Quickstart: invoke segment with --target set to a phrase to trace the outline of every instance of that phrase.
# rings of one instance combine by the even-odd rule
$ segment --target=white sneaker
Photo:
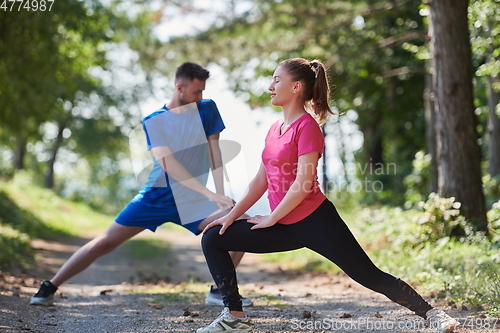
[[[205,298],[205,304],[210,305],[224,306],[223,302],[222,297],[218,289],[213,289],[215,288],[211,287]],[[242,305],[244,307],[252,306],[253,304],[252,300],[249,299],[244,297],[241,297]]]
[[[426,312],[426,316],[431,328],[435,328],[441,333],[451,333],[455,331],[453,330],[461,325],[459,322],[448,315],[442,310],[436,309],[432,309]]]
[[[230,313],[228,308],[224,308],[220,315],[209,325],[205,327],[197,329],[196,333],[231,333],[229,332],[238,333],[248,333],[252,332],[251,325],[248,318],[239,318],[235,316]]]

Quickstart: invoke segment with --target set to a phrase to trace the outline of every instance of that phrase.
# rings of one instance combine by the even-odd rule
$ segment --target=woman
[[[323,150],[324,140],[318,123],[323,123],[331,112],[328,104],[329,88],[324,64],[317,60],[310,61],[300,58],[282,61],[275,71],[269,88],[272,104],[283,109],[283,118],[272,125],[267,135],[260,168],[241,199],[229,214],[207,225],[202,241],[203,251],[212,275],[223,297],[225,307],[221,315],[208,326],[198,329],[197,333],[236,332],[251,332],[251,326],[242,309],[235,271],[228,251],[237,251],[259,253],[281,252],[306,247],[324,256],[341,268],[346,274],[365,287],[385,295],[393,301],[406,307],[425,319],[429,320],[442,332],[452,332],[460,324],[441,310],[434,309],[407,283],[377,268],[363,250],[337,212],[334,206],[319,189],[317,178],[317,164]],[[272,214],[265,216],[256,216],[243,220],[234,221],[246,211],[267,191]],[[307,110],[314,112],[313,117]]]

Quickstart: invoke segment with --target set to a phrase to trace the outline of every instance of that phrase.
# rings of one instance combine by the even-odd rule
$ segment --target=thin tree
[[[497,112],[497,108],[500,103],[500,92],[494,89],[494,84],[495,82],[499,83],[500,79],[496,78],[489,76],[489,119],[488,123],[489,145],[488,157],[489,159],[488,170],[491,176],[494,177],[500,175],[500,117]]]

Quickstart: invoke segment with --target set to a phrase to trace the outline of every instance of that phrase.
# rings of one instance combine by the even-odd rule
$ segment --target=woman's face
[[[271,84],[268,89],[270,91],[271,99],[271,103],[276,106],[282,106],[288,103],[294,99],[297,86],[297,82],[292,80],[291,76],[287,72],[282,66],[278,66],[273,75],[273,79]]]

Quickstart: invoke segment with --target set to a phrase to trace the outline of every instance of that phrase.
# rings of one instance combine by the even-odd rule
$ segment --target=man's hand
[[[277,222],[272,219],[270,215],[263,216],[259,215],[257,215],[247,219],[248,223],[252,223],[255,225],[250,229],[252,230],[270,227],[276,224]]]
[[[234,202],[231,198],[221,194],[214,193],[210,191],[207,191],[209,192],[205,194],[208,199],[215,202],[221,210],[224,210],[230,208],[234,206]]]

